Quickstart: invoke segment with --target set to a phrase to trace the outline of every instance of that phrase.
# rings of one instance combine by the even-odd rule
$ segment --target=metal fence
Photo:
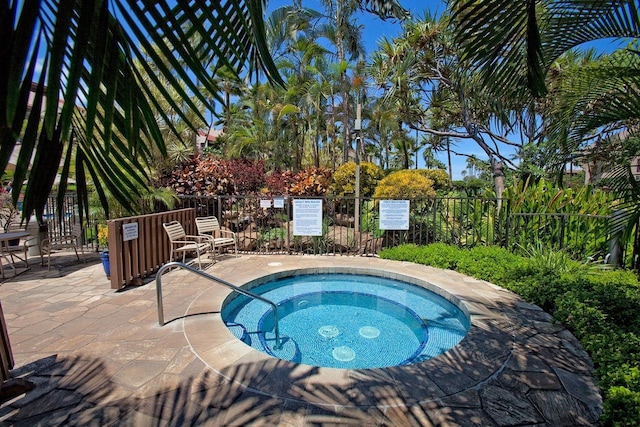
[[[75,230],[81,229],[82,231],[79,244],[93,248],[97,248],[96,236],[97,236],[96,224],[93,218],[83,217],[83,224],[79,224],[80,220],[77,201],[77,195],[74,193],[67,193],[62,204],[62,214],[58,215],[57,196],[50,196],[44,209],[43,218],[46,224],[46,229],[47,237],[55,240],[56,237],[74,234]],[[35,221],[35,218],[31,220]]]
[[[196,197],[186,196],[180,198],[180,208],[195,208],[197,216],[217,216],[224,226],[237,233],[240,250],[253,253],[296,253],[346,255],[374,255],[382,249],[405,243],[421,245],[440,242],[467,247],[482,245],[499,245],[516,251],[525,250],[532,246],[566,251],[577,259],[604,259],[609,250],[610,234],[608,216],[555,213],[512,213],[507,199],[498,204],[495,198],[444,198],[412,199],[410,203],[409,226],[407,230],[379,230],[379,200],[363,198],[343,197],[322,197],[323,236],[294,236],[293,231],[292,202],[296,199],[307,199],[311,197],[284,197],[280,198],[239,196]]]
[[[410,203],[409,228],[405,230],[379,230],[379,199],[359,198],[357,205],[355,197],[322,197],[322,210],[323,223],[321,236],[295,236],[293,232],[293,200],[310,198],[301,197],[218,196],[211,197],[182,196],[176,208],[194,208],[197,216],[217,216],[225,227],[237,233],[240,250],[249,253],[291,253],[349,255],[375,255],[382,249],[405,243],[421,245],[440,242],[466,247],[481,245],[499,245],[518,252],[534,246],[565,251],[578,260],[603,260],[610,251],[610,216],[545,213],[511,212],[509,200],[503,200],[499,207],[496,199],[463,197],[447,198],[412,199]],[[75,195],[68,194],[63,207],[62,221],[57,214],[55,197],[50,199],[45,211],[50,233],[62,233],[72,230],[79,219]],[[83,245],[97,247],[95,240],[96,233],[94,221],[90,218],[83,220]],[[636,266],[631,257],[622,255],[631,267]]]

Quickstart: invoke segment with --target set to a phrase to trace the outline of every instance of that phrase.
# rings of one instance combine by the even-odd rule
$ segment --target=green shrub
[[[567,252],[560,250],[555,250],[545,247],[541,242],[537,242],[526,247],[522,250],[523,255],[527,258],[531,269],[543,273],[547,272],[552,273],[564,273],[577,274],[581,271],[585,271],[585,265],[575,261],[571,258]]]
[[[438,243],[425,246],[419,246],[412,244],[407,244],[385,249],[378,254],[382,258],[387,259],[407,261],[425,265],[429,265],[434,267],[446,269],[455,269],[460,259],[464,254],[463,251],[454,246]]]
[[[640,312],[640,290],[636,277],[630,272],[612,270],[603,272],[591,272],[580,275],[573,275],[565,280],[570,286],[571,291],[575,293],[577,298],[582,301],[588,301],[591,305],[599,310],[614,324],[625,331],[634,332],[640,331],[640,320],[637,316]]]
[[[443,244],[434,244],[426,246],[404,245],[380,252],[380,258],[409,261],[441,268],[455,269],[466,274],[489,281],[518,293],[526,300],[543,308],[569,329],[579,340],[594,362],[595,372],[604,396],[602,424],[608,426],[625,426],[640,425],[640,319],[640,285],[634,273],[620,270],[596,270],[592,265],[576,263],[567,259],[562,253],[547,253],[542,249],[528,258],[513,254],[502,248],[490,247],[476,247],[469,250]]]
[[[506,278],[503,286],[516,293],[529,302],[533,304],[537,305],[547,312],[551,313],[555,310],[558,297],[564,293],[566,289],[566,283],[563,278],[559,273],[535,270],[525,261],[521,268],[517,267],[511,271],[511,277]],[[526,273],[518,277],[518,271],[525,271]]]
[[[418,172],[427,178],[433,181],[433,187],[436,191],[447,190],[451,187],[451,182],[448,174],[446,170],[440,169],[418,169]]]
[[[612,387],[607,394],[604,404],[604,413],[601,421],[603,426],[636,426],[640,425],[640,393],[632,391],[624,387]]]
[[[516,263],[521,262],[522,258],[501,247],[491,246],[476,246],[467,251],[467,256],[461,258],[457,264],[457,270],[468,275],[495,283],[504,281],[514,267]]]
[[[260,231],[258,239],[258,244],[263,244],[270,241],[275,240],[285,241],[287,236],[287,229],[280,227],[275,228],[267,229]]]

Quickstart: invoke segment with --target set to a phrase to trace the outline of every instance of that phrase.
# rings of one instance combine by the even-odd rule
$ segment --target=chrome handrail
[[[164,326],[164,317],[161,279],[164,271],[172,267],[180,267],[212,281],[216,282],[230,288],[239,293],[254,299],[256,299],[268,304],[273,308],[274,317],[275,344],[274,348],[277,349],[281,348],[280,342],[278,320],[278,313],[276,304],[268,299],[232,284],[224,280],[211,275],[180,262],[171,262],[162,266],[158,271],[156,275],[157,304],[158,306],[158,318],[160,326]]]

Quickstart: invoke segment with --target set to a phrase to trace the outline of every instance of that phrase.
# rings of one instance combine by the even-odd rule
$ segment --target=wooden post
[[[0,378],[2,382],[6,381],[10,378],[9,371],[14,366],[14,362],[10,343],[9,336],[1,304],[0,305],[0,360],[1,364],[0,369]]]

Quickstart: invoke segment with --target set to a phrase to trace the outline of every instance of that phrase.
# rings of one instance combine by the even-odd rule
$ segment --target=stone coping
[[[471,327],[467,335],[459,344],[442,355],[416,364],[376,369],[343,369],[316,367],[284,361],[255,350],[234,337],[222,322],[219,311],[230,290],[221,286],[211,286],[196,297],[182,320],[186,339],[194,352],[205,364],[225,378],[254,392],[296,403],[304,402],[335,407],[352,406],[385,408],[437,404],[451,400],[486,398],[485,406],[498,401],[508,402],[514,423],[548,422],[554,425],[562,425],[564,420],[573,425],[589,425],[596,422],[601,412],[601,397],[592,377],[592,363],[574,336],[539,308],[523,301],[513,293],[489,283],[452,272],[409,263],[370,258],[289,256],[263,257],[255,256],[247,269],[245,260],[227,260],[210,268],[208,273],[239,286],[293,274],[323,273],[331,271],[377,275],[402,280],[428,288],[456,303],[470,316]],[[557,408],[546,412],[542,408],[553,401]],[[167,280],[167,286],[175,285],[174,280]]]

